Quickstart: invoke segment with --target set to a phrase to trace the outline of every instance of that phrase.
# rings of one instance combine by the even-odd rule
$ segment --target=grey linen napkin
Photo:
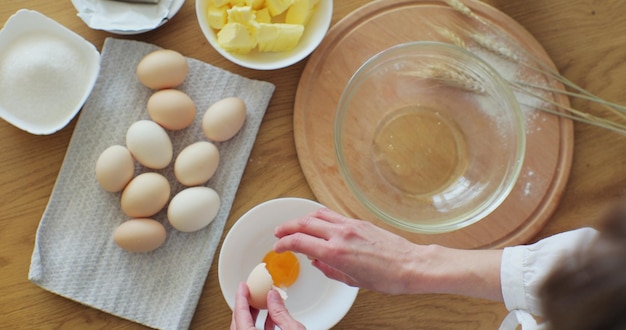
[[[189,75],[179,89],[187,93],[196,103],[197,115],[193,124],[185,130],[169,132],[174,148],[174,156],[189,144],[206,139],[201,130],[202,115],[211,104],[225,97],[238,96],[247,104],[247,118],[241,131],[231,140],[216,144],[220,152],[220,163],[216,174],[206,185],[216,190],[220,195],[222,203],[218,215],[208,227],[193,233],[178,232],[168,224],[165,209],[154,217],[165,225],[169,236],[163,246],[153,252],[136,254],[127,252],[116,246],[112,238],[115,228],[128,218],[120,209],[120,193],[109,193],[100,188],[95,178],[95,164],[100,153],[110,145],[117,144],[124,145],[126,129],[135,121],[149,118],[146,109],[147,100],[153,92],[139,83],[135,75],[136,66],[145,55],[160,48],[151,44],[110,38],[105,41],[102,52],[100,76],[80,115],[50,199],[39,225],[28,279],[46,290],[115,315],[150,327],[164,329],[181,329],[188,328],[221,237],[233,200],[267,106],[275,88],[272,84],[242,77],[188,57]],[[176,181],[171,166],[157,172],[164,174],[172,186],[172,196],[185,187]],[[136,174],[149,170],[137,165]]]

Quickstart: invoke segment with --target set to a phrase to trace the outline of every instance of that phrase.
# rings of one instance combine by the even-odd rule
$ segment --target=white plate
[[[304,32],[296,48],[290,51],[284,52],[259,52],[254,50],[248,54],[243,55],[230,53],[221,48],[217,43],[216,32],[209,27],[207,16],[208,4],[210,0],[196,0],[196,13],[201,30],[213,48],[224,57],[234,63],[247,68],[262,70],[271,70],[283,68],[296,63],[303,59],[313,52],[321,42],[329,29],[332,17],[333,7],[333,0],[320,0],[318,7],[305,27]]]
[[[0,32],[0,93],[0,117],[15,126],[33,134],[44,135],[51,134],[65,127],[79,111],[91,92],[100,71],[100,55],[94,45],[57,22],[36,11],[22,9],[9,18],[4,27]]]
[[[284,222],[312,212],[324,206],[313,201],[299,198],[281,198],[268,201],[258,205],[247,212],[235,223],[225,238],[219,256],[218,273],[221,290],[228,305],[233,309],[235,296],[238,285],[246,280],[251,270],[262,261],[265,254],[271,250],[276,239],[274,235],[274,228]],[[321,271],[311,265],[306,256],[297,254],[300,264],[300,274],[298,279],[291,287],[287,288],[288,297],[285,302],[290,314],[309,329],[329,329],[341,320],[350,309],[358,293],[358,288],[349,286],[343,283],[325,277]],[[257,320],[257,325],[262,324],[266,316],[266,311],[261,311]]]
[[[158,4],[133,3],[120,1],[82,0],[72,0],[72,3],[78,12],[78,16],[92,29],[101,30],[121,35],[135,35],[153,30],[163,25],[173,18],[181,8],[186,0],[160,0]]]

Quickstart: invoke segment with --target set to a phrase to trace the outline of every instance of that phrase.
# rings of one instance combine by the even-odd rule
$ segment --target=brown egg
[[[244,101],[236,97],[229,97],[216,102],[207,109],[203,117],[202,124],[202,128],[205,135],[210,140],[218,142],[226,141],[236,135],[243,125],[245,121],[247,112]]]
[[[159,222],[155,220],[146,218],[139,218],[126,221],[116,228],[113,235],[115,243],[124,250],[131,252],[147,252],[155,250],[165,242],[167,234],[163,225]]]
[[[130,217],[135,218],[140,218],[149,217],[157,213],[163,209],[169,199],[171,190],[169,182],[163,175],[152,172],[147,172],[139,175],[130,181],[122,193],[121,198],[121,208],[124,213]]]
[[[176,177],[179,182],[187,186],[195,186],[205,183],[213,176],[217,169],[219,164],[219,150],[213,143],[206,141],[200,141],[189,145],[182,150],[177,157],[174,166],[174,172]]]
[[[188,127],[194,121],[196,113],[196,107],[192,99],[184,92],[174,89],[166,89],[155,92],[148,100],[147,105],[147,110],[152,120],[168,130],[179,130]]]
[[[178,52],[172,50],[162,49],[153,52],[145,56],[139,63],[136,70],[136,74],[140,82],[149,88],[154,89],[158,89],[173,88],[179,86],[185,80],[188,73],[188,64],[186,58]]]
[[[109,192],[118,192],[124,189],[124,188],[132,178],[134,174],[135,165],[134,160],[129,150],[123,146],[117,145],[113,145],[104,150],[100,155],[96,163],[95,173],[97,180],[103,189]]]

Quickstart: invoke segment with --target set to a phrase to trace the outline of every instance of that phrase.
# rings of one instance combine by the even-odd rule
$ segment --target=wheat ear
[[[523,65],[539,73],[553,78],[568,87],[578,92],[568,92],[558,89],[548,89],[555,93],[561,93],[573,97],[584,99],[598,104],[602,106],[622,118],[626,118],[626,107],[603,99],[596,95],[579,86],[559,73],[553,68],[529,52],[523,47],[515,43],[506,43],[512,45],[518,52],[524,55],[523,57],[529,59],[532,64],[519,58],[509,56],[516,53],[504,45],[499,45],[495,47],[485,40],[481,40],[481,37],[472,36],[472,39],[478,44],[482,45],[500,55]],[[505,40],[509,38],[506,34],[481,17],[477,15],[467,6],[459,0],[442,0],[447,5],[463,15],[481,23],[495,35],[502,37]],[[470,33],[471,34],[481,35],[478,33]],[[609,120],[602,119],[605,122]]]

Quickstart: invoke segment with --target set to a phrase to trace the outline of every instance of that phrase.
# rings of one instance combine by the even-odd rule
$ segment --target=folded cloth
[[[100,76],[80,115],[50,199],[39,225],[28,279],[46,290],[115,315],[150,327],[164,329],[183,329],[189,326],[218,245],[247,161],[267,106],[275,88],[272,84],[242,77],[188,57],[189,75],[179,89],[187,93],[196,103],[197,115],[191,127],[169,133],[173,144],[175,157],[186,145],[206,139],[201,128],[202,115],[211,104],[225,97],[238,96],[247,104],[247,118],[240,132],[228,141],[216,144],[220,152],[220,161],[217,171],[206,185],[216,190],[221,197],[221,207],[216,217],[208,227],[192,233],[178,232],[168,223],[165,209],[152,218],[164,224],[168,234],[167,240],[160,248],[148,253],[132,253],[124,251],[115,244],[112,237],[115,228],[128,218],[120,209],[120,193],[108,193],[101,188],[95,178],[95,164],[101,152],[111,145],[124,145],[126,130],[135,121],[149,118],[146,108],[147,100],[155,92],[140,84],[135,75],[136,66],[144,56],[159,48],[153,45],[135,41],[109,39],[105,41],[102,52]],[[167,177],[172,187],[172,196],[184,188],[175,178],[172,164],[163,170],[155,171]],[[150,170],[137,165],[136,174]]]

